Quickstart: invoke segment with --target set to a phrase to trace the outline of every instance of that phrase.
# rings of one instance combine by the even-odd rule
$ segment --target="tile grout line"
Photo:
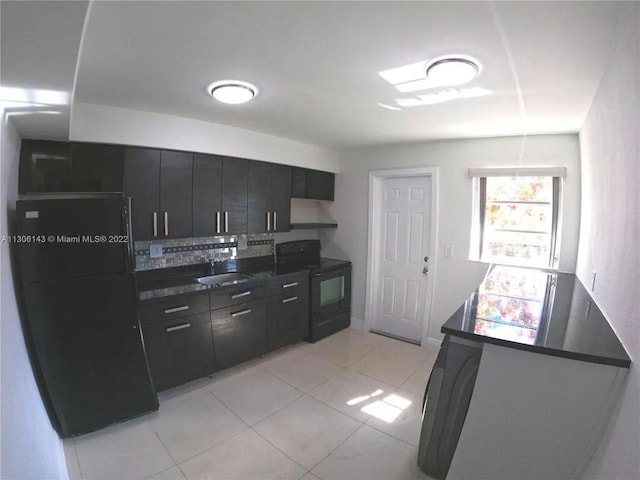
[[[365,423],[361,423],[359,427],[357,428],[341,442],[316,464],[309,470],[314,476],[313,470],[316,468],[323,462],[334,452],[339,448],[365,425]]]

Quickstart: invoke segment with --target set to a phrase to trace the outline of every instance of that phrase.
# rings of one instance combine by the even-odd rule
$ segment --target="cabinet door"
[[[273,229],[271,214],[272,210],[271,197],[272,186],[271,183],[271,165],[267,163],[255,161],[249,161],[248,180],[248,233],[264,233]]]
[[[243,304],[212,312],[212,328],[215,356],[217,368],[221,370],[266,353],[266,343],[267,334],[265,314],[265,300]]]
[[[156,150],[140,148],[126,148],[125,153],[125,168],[124,190],[125,196],[131,197],[131,217],[134,240],[149,240],[160,237],[160,218],[157,218],[160,208],[160,151]]]
[[[305,198],[312,199],[325,200],[334,201],[334,188],[335,176],[333,173],[314,170],[307,170],[306,179],[306,193]]]
[[[210,317],[210,313],[206,312],[177,319],[148,324],[143,326],[143,333],[151,375],[157,390],[163,390],[213,373],[215,369]]]
[[[213,236],[222,233],[222,194],[223,162],[222,157],[212,155],[194,154],[193,167],[193,236]]]
[[[296,198],[305,198],[306,192],[306,169],[298,167],[292,167],[291,197]]]
[[[247,190],[248,160],[230,157],[223,157],[223,170],[222,191],[223,233],[228,234],[247,234]]]
[[[307,337],[309,333],[309,314],[308,291],[306,288],[297,288],[268,298],[267,303],[268,350],[270,351],[298,341]]]
[[[290,231],[291,192],[292,180],[292,173],[290,166],[272,164],[271,167],[271,211],[273,212],[272,219],[272,231],[280,232]]]
[[[72,183],[70,187],[71,191],[80,192],[123,192],[123,167],[124,147],[117,145],[112,145],[89,143],[74,143],[71,146],[72,169],[71,176]]]
[[[183,238],[192,236],[192,187],[193,165],[193,153],[162,151],[161,158],[160,193],[160,210],[162,214],[162,237],[167,238]]]

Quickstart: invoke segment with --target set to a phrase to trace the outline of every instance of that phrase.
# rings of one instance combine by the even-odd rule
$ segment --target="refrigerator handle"
[[[132,234],[132,228],[130,210],[130,199],[126,198],[122,212],[123,230],[126,240],[126,255],[125,255],[128,272],[134,272],[136,264],[135,259],[135,252]]]

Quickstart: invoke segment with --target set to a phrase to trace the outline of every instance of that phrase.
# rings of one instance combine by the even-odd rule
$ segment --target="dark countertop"
[[[606,319],[579,280],[572,274],[502,266],[494,266],[478,288],[441,328],[442,333],[477,341],[554,356],[621,367],[630,367],[631,360],[617,336]]]
[[[151,300],[176,295],[203,292],[233,286],[239,284],[265,280],[280,276],[310,270],[304,267],[289,268],[285,270],[277,269],[273,262],[273,258],[258,257],[254,259],[249,259],[228,261],[216,266],[216,273],[240,272],[253,275],[249,278],[229,283],[223,286],[205,285],[199,283],[195,280],[200,277],[211,275],[209,263],[139,272],[136,273],[139,296],[140,301]]]

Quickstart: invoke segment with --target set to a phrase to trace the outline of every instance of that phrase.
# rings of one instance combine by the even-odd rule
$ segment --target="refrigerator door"
[[[62,438],[87,433],[158,408],[158,402],[150,377],[137,317],[135,280],[133,274],[119,274],[34,284],[25,287],[27,321],[42,377],[59,423]]]
[[[61,279],[130,272],[134,270],[132,240],[129,234],[130,230],[129,207],[131,199],[118,197],[96,197],[92,198],[57,199],[19,200],[16,204],[16,243],[23,284]]]

